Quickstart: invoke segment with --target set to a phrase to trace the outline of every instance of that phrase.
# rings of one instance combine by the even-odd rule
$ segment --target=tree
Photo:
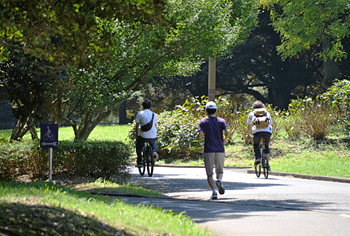
[[[149,23],[162,21],[162,17],[165,6],[165,1],[161,0],[148,1],[146,0],[102,0],[98,1],[90,0],[86,0],[77,2],[71,1],[41,0],[35,1],[0,0],[0,35],[1,39],[0,46],[0,60],[6,59],[10,52],[6,48],[6,43],[10,40],[14,40],[20,43],[21,47],[37,57],[43,57],[58,64],[73,65],[86,68],[87,62],[91,62],[88,56],[93,54],[98,61],[110,57],[109,49],[115,41],[115,35],[105,32],[105,29],[100,27],[99,20],[108,20],[112,21],[119,19],[129,22],[140,21]]]
[[[283,39],[281,44],[278,48],[279,52],[285,57],[294,57],[316,46],[319,50],[318,55],[324,59],[324,69],[325,85],[330,86],[333,80],[339,77],[339,68],[338,61],[344,59],[348,56],[348,52],[344,50],[343,39],[350,36],[350,6],[348,0],[336,0],[332,1],[322,0],[272,0],[267,2],[274,5],[272,12],[273,25],[277,31],[281,34]]]
[[[58,122],[69,121],[75,131],[76,139],[86,139],[92,130],[110,111],[110,107],[123,101],[135,90],[154,76],[168,76],[176,74],[188,74],[198,69],[198,66],[204,58],[223,55],[226,51],[243,37],[253,20],[248,21],[248,26],[241,20],[232,20],[232,14],[238,19],[239,12],[246,19],[254,19],[253,7],[245,10],[244,1],[240,1],[240,12],[230,2],[224,0],[216,1],[206,1],[202,0],[188,1],[178,0],[160,4],[164,10],[161,15],[150,14],[151,17],[136,17],[130,20],[115,16],[114,18],[103,17],[98,15],[95,7],[93,11],[87,1],[83,4],[70,6],[66,9],[62,5],[58,4],[52,13],[52,17],[47,15],[49,7],[44,11],[47,17],[37,19],[39,29],[47,29],[54,30],[39,34],[42,44],[36,45],[35,41],[28,41],[30,52],[34,54],[45,55],[52,59],[57,57],[57,62],[65,62],[61,68],[71,70],[71,77],[65,79],[64,83],[57,81],[58,90],[51,98],[51,110],[56,116],[52,119]],[[92,38],[86,27],[81,27],[82,33],[77,27],[87,13],[91,18],[95,19],[91,32],[95,33],[96,37]],[[73,13],[72,20],[60,22],[55,20],[65,9],[70,13],[73,7],[78,14]],[[60,37],[71,30],[64,42],[68,50],[72,45],[77,47],[62,54]],[[26,43],[27,35],[33,35],[21,28],[18,34],[13,32],[12,37],[24,35],[20,42]],[[51,44],[51,36],[59,31],[57,45]],[[78,40],[87,37],[87,41],[83,41],[82,46],[78,45],[75,37],[69,34],[76,34]],[[81,55],[74,55],[76,48],[80,48]],[[40,45],[44,45],[50,53],[46,53]],[[10,13],[11,6],[5,9],[4,13]],[[19,25],[15,22],[10,28],[15,29]],[[108,50],[106,58],[99,56]],[[27,7],[31,8],[40,6],[35,4]],[[89,45],[86,49],[83,44]],[[100,4],[96,7],[100,10]],[[56,56],[51,58],[50,54]],[[23,17],[22,12],[19,18]]]
[[[286,109],[291,99],[297,96],[306,96],[296,89],[298,88],[304,88],[301,92],[307,92],[307,87],[311,85],[321,77],[318,71],[322,61],[317,59],[312,53],[302,55],[299,59],[291,58],[283,59],[277,53],[276,47],[281,43],[281,36],[271,27],[270,15],[270,11],[262,10],[259,16],[259,25],[254,29],[246,40],[235,47],[231,53],[217,62],[217,75],[216,86],[221,95],[228,94],[249,94],[262,101],[273,105],[281,109]],[[208,63],[203,63],[199,72],[194,75],[183,78],[176,78],[168,83],[174,86],[179,86],[186,87],[195,96],[207,95],[207,81]]]
[[[202,59],[210,56],[223,54],[227,48],[235,43],[244,27],[231,27],[231,4],[225,1],[211,1],[197,0],[195,1],[175,1],[169,2],[167,11],[164,16],[169,24],[146,24],[139,22],[132,23],[120,21],[101,21],[101,25],[118,37],[110,51],[113,55],[113,60],[96,64],[94,70],[85,71],[80,69],[74,73],[70,82],[74,88],[64,99],[69,111],[66,118],[73,127],[77,139],[86,139],[95,126],[103,119],[110,114],[111,107],[122,102],[143,84],[155,76],[169,76],[177,74],[186,74],[191,73],[197,69],[197,65],[201,63]],[[78,123],[76,117],[83,117]]]
[[[13,41],[11,45],[7,44],[9,48],[10,53],[7,60],[0,62],[0,84],[4,89],[2,92],[2,98],[9,98],[13,106],[13,111],[14,115],[17,119],[17,123],[9,140],[19,140],[30,129],[33,139],[38,139],[35,128],[38,120],[42,120],[47,113],[43,110],[49,106],[48,92],[53,90],[53,84],[56,77],[55,71],[51,69],[53,64],[43,59],[39,59],[27,53]]]

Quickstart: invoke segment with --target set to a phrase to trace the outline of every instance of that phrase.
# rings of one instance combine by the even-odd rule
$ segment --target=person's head
[[[143,109],[150,109],[152,104],[150,100],[146,99],[145,99],[142,104]]]
[[[206,113],[207,111],[208,115],[215,114],[217,107],[215,103],[216,102],[210,101],[206,104]]]
[[[260,101],[259,100],[255,101],[252,105],[253,110],[254,109],[263,108],[266,106]]]

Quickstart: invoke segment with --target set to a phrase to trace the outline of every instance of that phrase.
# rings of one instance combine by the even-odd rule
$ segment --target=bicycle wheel
[[[264,156],[263,155],[262,161],[263,173],[266,179],[268,178],[269,172],[268,165],[268,161],[266,157]]]
[[[261,164],[259,164],[255,166],[255,173],[258,178],[260,177],[261,173]]]
[[[155,164],[154,158],[152,154],[151,148],[149,146],[147,149],[147,171],[149,176],[151,177],[153,175],[154,167],[154,162]]]
[[[142,165],[138,165],[138,169],[141,176],[143,176],[145,172],[146,167],[146,163],[147,157],[146,159],[147,152],[144,147],[143,149],[142,147],[141,151],[142,161]]]

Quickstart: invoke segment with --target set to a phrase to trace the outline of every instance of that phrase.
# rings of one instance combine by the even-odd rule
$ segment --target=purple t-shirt
[[[224,119],[217,117],[206,117],[201,120],[198,129],[198,131],[203,131],[205,135],[204,144],[204,153],[223,152],[225,152],[223,133],[223,132],[227,127],[227,125]]]

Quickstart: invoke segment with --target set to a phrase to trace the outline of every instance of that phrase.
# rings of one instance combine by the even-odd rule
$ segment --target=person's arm
[[[228,140],[231,136],[229,132],[227,126],[224,130],[225,135],[224,136],[224,144],[225,146],[228,142]]]
[[[140,123],[136,123],[136,137],[140,136],[139,135],[140,125]]]
[[[204,135],[204,132],[201,130],[197,132],[197,137],[198,139],[202,139]]]
[[[253,133],[252,129],[253,125],[251,124],[247,124],[247,133],[249,136],[253,135]]]

